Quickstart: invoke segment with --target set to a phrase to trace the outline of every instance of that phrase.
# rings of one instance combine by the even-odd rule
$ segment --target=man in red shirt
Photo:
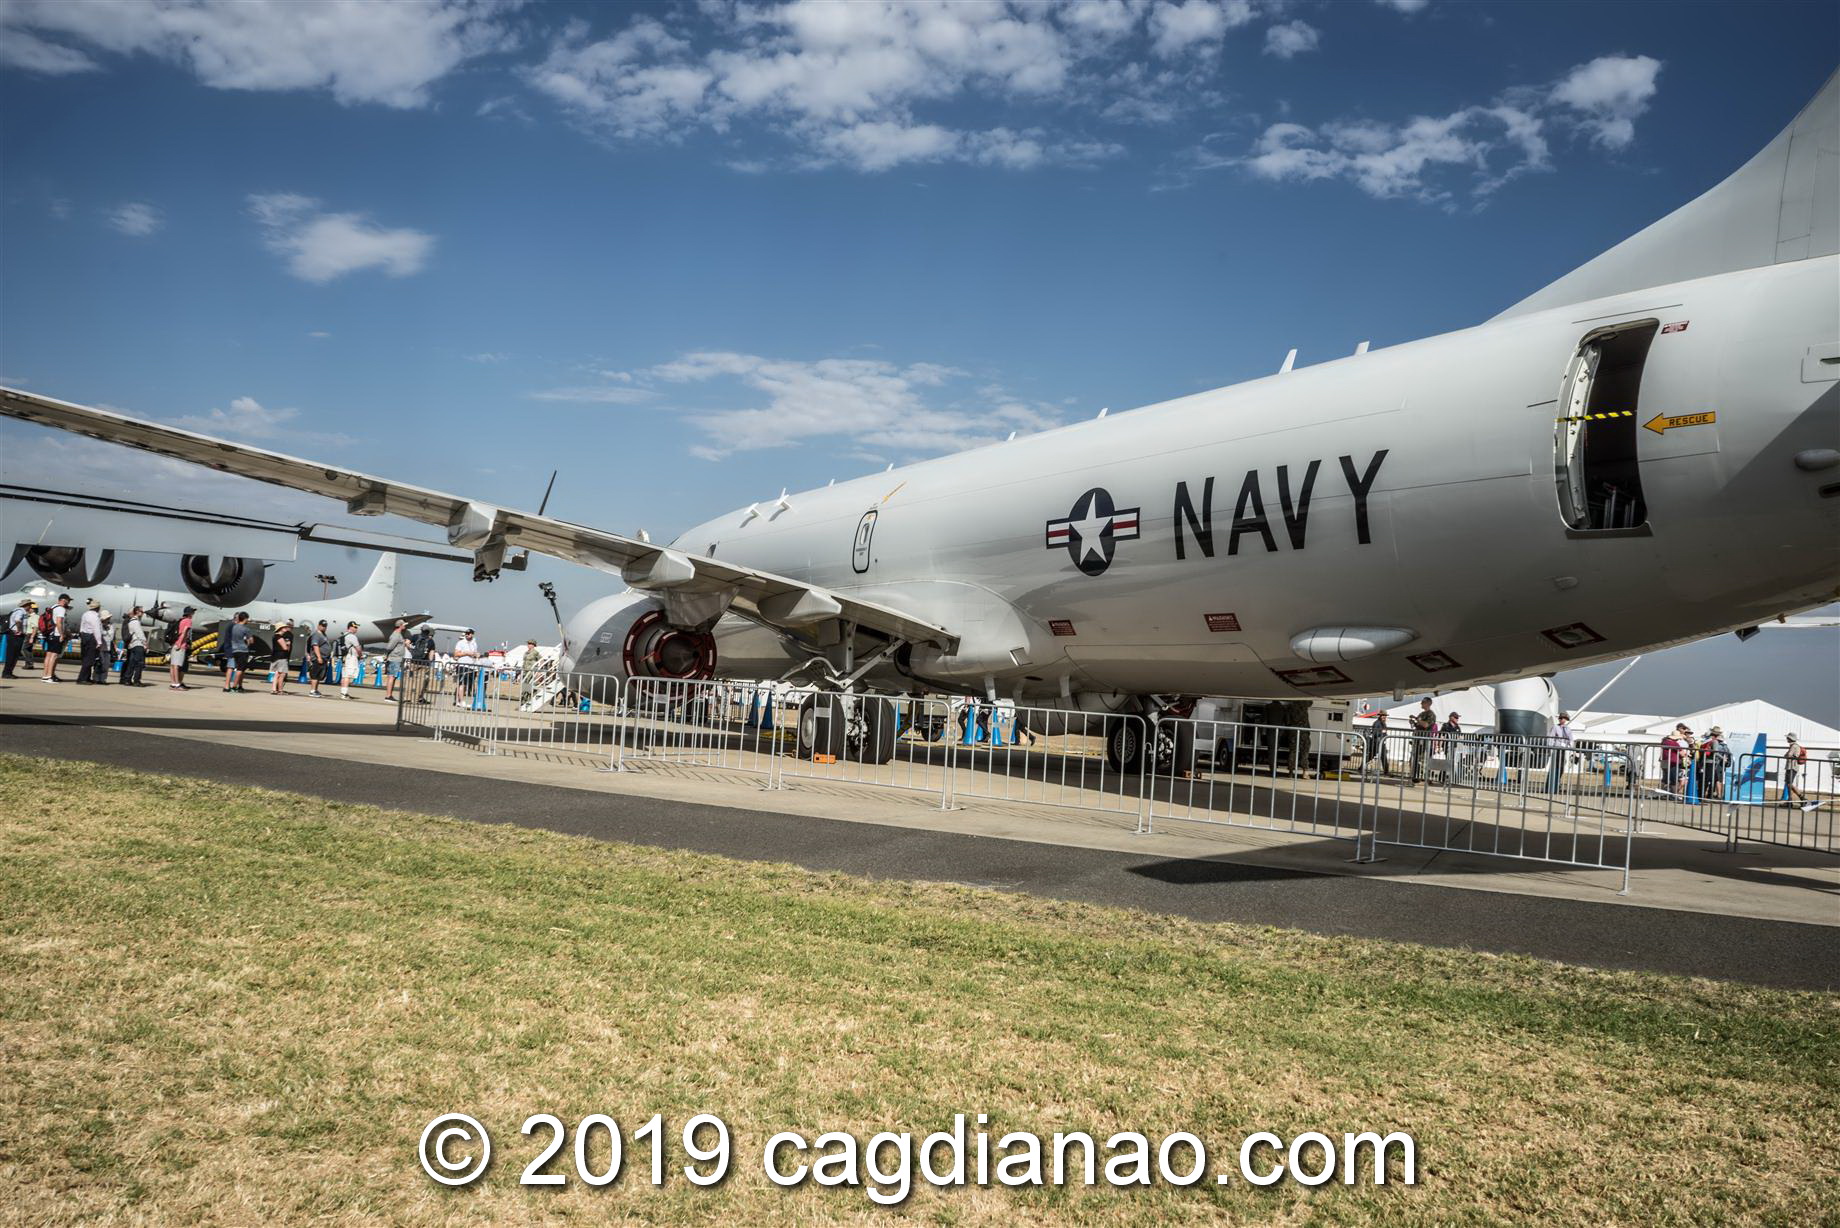
[[[187,606],[168,647],[170,667],[170,689],[180,690],[189,689],[182,681],[192,638],[193,618],[195,607]]]

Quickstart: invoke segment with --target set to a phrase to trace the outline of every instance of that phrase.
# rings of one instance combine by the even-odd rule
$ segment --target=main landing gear
[[[888,762],[894,755],[898,731],[897,701],[884,698],[835,693],[817,693],[806,698],[798,708],[797,743],[799,757],[814,760],[822,756],[833,760],[878,765]]]
[[[1108,767],[1122,774],[1140,773],[1151,767],[1157,775],[1191,771],[1194,763],[1194,726],[1188,722],[1160,724],[1149,718],[1119,717],[1108,722],[1105,738],[1105,754]]]

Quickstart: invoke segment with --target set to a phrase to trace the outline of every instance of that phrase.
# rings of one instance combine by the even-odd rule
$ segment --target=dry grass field
[[[1239,926],[1214,926],[942,885],[906,885],[476,825],[76,764],[0,757],[0,1221],[33,1224],[938,1222],[942,1223],[1840,1223],[1840,999]],[[777,1188],[763,1177],[758,1152],[775,1130],[929,1130],[982,1110],[992,1130],[1195,1132],[1224,1150],[1249,1130],[1408,1130],[1418,1139],[1419,1185],[1032,1189],[917,1190],[899,1209],[875,1207],[860,1189]],[[645,1152],[629,1142],[626,1174],[608,1187],[521,1188],[516,1175],[540,1148],[517,1127],[534,1112],[613,1114],[630,1130],[657,1112],[672,1130],[697,1111],[721,1114],[735,1134],[733,1172],[716,1188],[644,1182]],[[449,1109],[477,1116],[496,1138],[498,1159],[478,1185],[449,1191],[423,1176],[415,1152],[424,1122]]]

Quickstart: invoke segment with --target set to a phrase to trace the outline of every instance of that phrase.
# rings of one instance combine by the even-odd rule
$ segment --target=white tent
[[[1628,736],[1645,741],[1657,741],[1678,722],[1685,722],[1696,734],[1703,734],[1715,724],[1728,735],[1764,733],[1771,748],[1784,745],[1787,733],[1793,733],[1812,752],[1818,749],[1840,749],[1840,731],[1760,699],[1733,702],[1674,717],[1657,717],[1631,730]]]

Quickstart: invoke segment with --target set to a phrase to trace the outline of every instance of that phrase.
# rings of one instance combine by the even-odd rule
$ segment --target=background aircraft
[[[360,640],[367,645],[384,643],[399,618],[415,626],[430,619],[428,612],[410,613],[401,610],[397,596],[398,557],[393,553],[381,554],[367,582],[352,593],[316,601],[282,603],[258,600],[227,607],[205,604],[188,592],[175,592],[125,585],[98,585],[85,588],[67,588],[37,580],[5,598],[5,609],[13,609],[24,596],[35,598],[42,610],[64,592],[71,594],[73,608],[80,610],[91,597],[121,620],[136,604],[143,608],[149,621],[165,624],[176,623],[187,606],[197,606],[196,621],[203,626],[230,620],[239,609],[248,612],[252,621],[265,631],[286,618],[303,627],[325,618],[330,631],[342,633],[348,621],[358,621]]]

